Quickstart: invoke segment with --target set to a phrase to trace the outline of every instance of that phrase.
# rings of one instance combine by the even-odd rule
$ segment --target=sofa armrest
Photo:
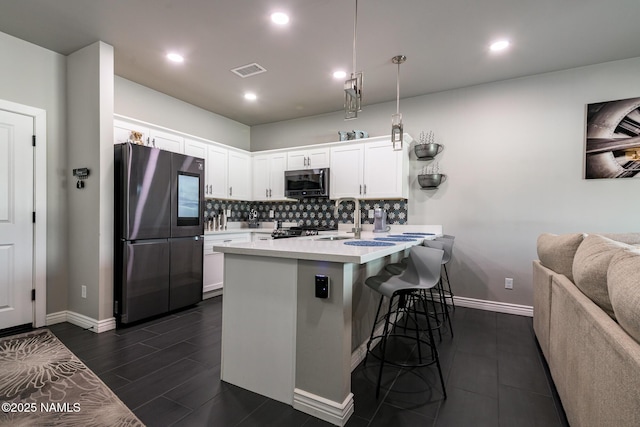
[[[534,331],[546,360],[549,360],[549,340],[551,301],[552,294],[551,289],[553,275],[558,274],[542,265],[538,259],[533,262],[533,323]]]
[[[611,318],[564,276],[556,274],[552,279],[552,304],[550,316],[549,353],[548,362],[553,379],[561,399],[570,424],[578,426],[640,426],[640,345],[630,336]]]

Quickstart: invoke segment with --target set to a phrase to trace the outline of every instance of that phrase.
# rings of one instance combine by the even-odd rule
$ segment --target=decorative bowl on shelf
[[[446,180],[446,176],[444,174],[436,173],[430,174],[424,174],[418,175],[418,180],[419,184],[423,189],[436,188],[445,180]]]
[[[435,143],[430,143],[426,144],[418,144],[414,146],[414,151],[418,159],[423,160],[433,159],[434,157],[442,151],[443,147],[442,145]]]

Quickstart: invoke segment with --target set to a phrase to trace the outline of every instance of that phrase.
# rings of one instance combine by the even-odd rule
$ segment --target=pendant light
[[[402,115],[399,111],[400,91],[400,65],[406,61],[407,57],[403,55],[399,55],[392,58],[392,62],[397,65],[397,96],[396,113],[391,116],[392,129],[391,132],[391,140],[395,151],[403,150],[403,130]]]
[[[355,0],[354,30],[353,39],[353,65],[352,72],[349,79],[346,80],[344,84],[344,98],[345,120],[353,119],[357,118],[358,114],[361,110],[363,76],[362,72],[356,72],[356,52],[357,28],[358,0]]]

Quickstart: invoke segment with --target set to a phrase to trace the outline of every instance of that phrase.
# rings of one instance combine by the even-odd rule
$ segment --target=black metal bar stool
[[[364,364],[370,354],[381,360],[376,389],[376,399],[379,395],[382,375],[385,363],[394,366],[412,368],[436,364],[445,400],[446,391],[438,354],[428,314],[424,317],[426,321],[426,328],[422,328],[418,316],[428,313],[427,300],[425,292],[434,288],[440,280],[441,264],[444,251],[440,249],[429,248],[424,246],[413,246],[410,251],[407,267],[402,274],[394,276],[386,272],[366,279],[365,284],[375,291],[381,294],[380,300],[370,338],[367,344],[367,353]],[[415,340],[418,353],[418,363],[408,364],[386,360],[387,341],[389,337],[397,337],[405,339]],[[387,312],[384,316],[379,317],[385,296],[389,301]],[[372,352],[372,348],[378,340],[381,347],[381,355],[379,356]],[[422,355],[422,345],[428,346],[431,354],[428,358]],[[384,327],[381,335],[375,335],[378,324],[384,320]],[[403,316],[405,323],[404,327],[396,323]],[[407,328],[407,321],[413,322],[413,327]],[[426,332],[428,340],[420,337]]]
[[[436,238],[436,241],[444,243],[444,249],[445,253],[443,257],[442,266],[444,270],[443,282],[442,287],[442,291],[445,295],[445,298],[450,298],[452,307],[455,309],[454,293],[453,293],[450,282],[447,267],[447,265],[450,261],[452,257],[452,253],[455,236],[451,235],[443,235],[440,237]]]
[[[446,321],[452,338],[454,333],[445,296],[446,294],[443,290],[443,284],[441,279],[434,288],[428,290],[429,296],[428,300],[432,302],[433,311],[430,312],[436,321],[434,327],[438,332],[439,340],[442,341],[442,328]],[[398,263],[389,264],[385,266],[385,271],[392,275],[398,275],[403,273],[407,267],[408,256]],[[430,240],[425,240],[422,245],[443,250],[446,257],[446,242]],[[440,309],[437,308],[436,301],[439,303]],[[427,290],[423,291],[426,297]]]

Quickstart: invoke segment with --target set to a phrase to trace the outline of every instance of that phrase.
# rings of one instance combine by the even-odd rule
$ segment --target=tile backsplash
[[[311,198],[299,201],[259,202],[206,199],[204,217],[214,217],[220,210],[227,209],[231,210],[229,221],[248,221],[250,209],[255,209],[258,213],[258,221],[270,221],[279,220],[291,222],[297,221],[301,225],[337,228],[337,223],[352,223],[355,209],[355,203],[351,201],[345,201],[341,203],[338,213],[338,218],[334,217],[335,201],[319,198]],[[407,199],[399,200],[364,200],[360,201],[362,224],[373,224],[373,219],[368,219],[368,211],[375,208],[384,208],[387,212],[387,224],[406,224],[408,214]],[[270,218],[269,213],[273,209],[275,218]]]

